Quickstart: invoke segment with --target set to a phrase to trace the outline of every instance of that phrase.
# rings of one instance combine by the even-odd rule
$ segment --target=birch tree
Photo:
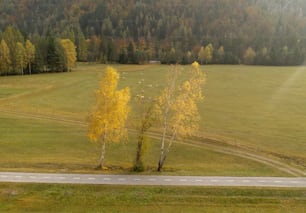
[[[23,44],[19,42],[17,42],[16,49],[16,68],[17,70],[15,71],[22,73],[20,74],[24,75],[24,68],[26,65],[26,54],[25,49]]]
[[[167,86],[158,99],[158,102],[156,108],[159,115],[162,127],[162,132],[160,153],[157,171],[161,171],[172,146],[173,142],[177,139],[190,136],[198,129],[198,125],[200,118],[197,105],[197,102],[203,99],[202,91],[202,87],[205,81],[205,77],[199,67],[199,63],[194,62],[191,69],[190,78],[179,86],[177,85],[179,74],[178,68],[175,65],[170,72],[171,77]]]
[[[204,56],[206,64],[207,64],[212,61],[213,55],[213,49],[214,51],[213,46],[211,43],[209,44],[205,47],[205,56]]]
[[[8,74],[11,68],[11,63],[10,52],[9,48],[6,43],[5,40],[1,40],[0,47],[0,75],[4,74]]]
[[[35,47],[28,39],[25,44],[26,62],[28,66],[29,70],[29,74],[31,75],[32,71],[31,65],[33,62],[35,58]]]
[[[91,114],[89,118],[88,134],[88,138],[93,142],[101,145],[101,154],[98,166],[96,167],[103,169],[105,157],[105,151],[106,143],[112,143],[119,142],[121,138],[127,135],[127,131],[125,125],[129,111],[129,105],[130,95],[129,88],[125,88],[121,90],[117,90],[119,75],[115,69],[111,67],[107,67],[106,71],[100,81],[100,88],[96,92],[96,103]]]
[[[67,39],[62,39],[61,38],[60,43],[63,49],[64,53],[64,65],[69,72],[73,67],[75,67],[76,62],[77,58],[76,47],[74,43],[71,40]]]
[[[22,52],[24,48],[23,46],[24,42],[24,39],[22,35],[19,30],[13,27],[9,26],[8,26],[2,35],[3,41],[4,39],[10,51],[11,69],[11,73],[17,72],[18,73],[22,72],[20,61],[23,61],[24,55],[23,57],[21,52]],[[19,42],[19,46],[18,44]]]
[[[256,53],[253,49],[252,47],[248,47],[248,48],[245,52],[243,56],[244,63],[249,65],[254,63],[254,61],[256,57]]]
[[[203,64],[203,62],[206,58],[206,55],[205,50],[203,46],[202,45],[198,54],[198,58],[199,58],[201,64]]]
[[[222,47],[221,45],[217,51],[217,62],[220,63],[224,63],[224,57],[225,53],[223,45]]]

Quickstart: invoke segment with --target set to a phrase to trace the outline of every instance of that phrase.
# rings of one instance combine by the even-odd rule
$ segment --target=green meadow
[[[178,187],[124,186],[78,185],[34,184],[0,184],[0,212],[105,212],[171,212],[175,213],[180,212],[202,212],[217,213],[221,212],[232,213],[275,213],[286,212],[302,213],[306,211],[306,198],[305,189],[245,188],[238,187],[234,188],[222,187]]]
[[[35,75],[29,76],[12,76],[0,78],[0,170],[7,171],[83,172],[100,172],[93,169],[99,157],[99,147],[89,142],[86,136],[86,119],[94,102],[94,92],[98,85],[98,79],[106,65],[86,64],[79,64],[73,72]],[[210,65],[212,66],[201,66],[207,77],[207,81],[203,91],[206,99],[200,103],[200,112],[202,119],[197,137],[212,139],[224,145],[276,159],[305,171],[306,163],[306,146],[305,142],[306,134],[306,67],[275,67]],[[193,146],[189,144],[177,142],[173,147],[165,165],[165,174],[170,174],[256,176],[284,176],[289,175],[276,169],[251,160],[211,150],[205,146]],[[165,65],[114,65],[121,74],[120,87],[130,86],[132,96],[132,112],[128,124],[132,130],[136,124],[135,118],[140,109],[135,102],[136,95],[143,94],[146,100],[153,99],[165,87],[165,78],[167,71],[170,67]],[[135,134],[131,133],[128,141],[124,141],[120,144],[111,144],[107,146],[106,163],[109,173],[129,173],[133,163],[136,146]],[[159,143],[157,139],[152,139],[149,151],[146,156],[147,173],[152,173],[157,163]],[[190,66],[181,66],[183,79]]]

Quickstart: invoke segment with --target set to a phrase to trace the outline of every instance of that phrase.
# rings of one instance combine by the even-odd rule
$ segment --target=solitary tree
[[[117,142],[126,135],[127,131],[126,130],[125,125],[129,111],[129,104],[130,96],[129,87],[121,90],[117,90],[117,86],[119,78],[119,75],[115,69],[111,67],[107,67],[103,77],[100,81],[100,89],[96,91],[96,103],[90,116],[89,119],[88,136],[90,140],[96,143],[101,144],[101,155],[97,169],[98,167],[103,169],[105,156],[105,149],[106,143]]]
[[[0,47],[0,75],[9,73],[11,67],[10,50],[7,45],[5,41],[6,40],[1,40]]]
[[[161,143],[160,154],[157,171],[161,171],[161,170],[168,155],[171,147],[175,139],[184,137],[192,135],[198,128],[199,116],[197,105],[197,102],[203,98],[202,93],[202,87],[205,81],[205,76],[201,71],[197,62],[192,63],[191,76],[187,81],[183,82],[180,86],[177,86],[179,72],[177,67],[173,67],[170,73],[171,78],[169,78],[168,85],[162,93],[160,97],[158,98],[158,102],[156,107],[158,115],[159,115],[162,127],[162,134]]]

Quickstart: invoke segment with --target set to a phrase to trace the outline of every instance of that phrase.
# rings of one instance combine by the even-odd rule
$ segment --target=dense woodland
[[[306,1],[302,0],[180,0],[34,0],[0,0],[0,37],[1,41],[0,52],[0,68],[3,74],[7,73],[3,55],[4,49],[10,52],[9,65],[11,72],[16,73],[26,72],[61,71],[69,70],[61,58],[60,41],[69,39],[76,47],[78,61],[95,61],[103,63],[124,63],[139,64],[151,61],[160,61],[164,63],[177,63],[186,64],[197,60],[203,64],[211,63],[228,64],[293,65],[304,64],[306,49]],[[35,49],[35,56],[30,61],[26,56],[22,65],[17,65],[18,49],[26,49],[26,43],[31,43]]]

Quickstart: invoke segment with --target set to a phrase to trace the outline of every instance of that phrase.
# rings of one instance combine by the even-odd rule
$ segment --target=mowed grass
[[[50,121],[44,117],[58,119],[70,119],[86,122],[86,118],[94,102],[94,91],[98,86],[98,79],[106,65],[80,64],[74,72],[68,73],[47,74],[27,76],[0,77],[0,131],[1,157],[1,168],[47,169],[77,171],[83,170],[87,171],[97,160],[99,153],[99,149],[89,143],[86,137],[86,127],[76,125]],[[203,137],[211,137],[228,143],[280,157],[289,163],[297,164],[305,170],[306,159],[305,155],[306,151],[306,107],[306,71],[305,67],[263,67],[241,66],[215,66],[202,66],[207,76],[207,82],[204,88],[205,99],[200,105],[200,111],[202,118],[199,135]],[[284,175],[279,172],[248,160],[221,154],[190,146],[175,144],[166,165],[169,171],[175,171],[179,174],[244,175]],[[134,102],[137,94],[144,95],[146,99],[155,98],[165,86],[165,75],[170,66],[156,65],[113,65],[120,71],[121,77],[119,87],[130,86],[132,94],[132,115],[128,125],[133,128],[135,113],[139,112]],[[119,167],[124,170],[132,165],[135,148],[135,136],[131,135],[130,142],[126,142],[121,145],[110,145],[107,155],[108,164],[112,167]],[[157,161],[158,143],[153,140],[152,145],[152,150],[148,155],[148,167],[153,167]],[[182,66],[183,77],[190,67]],[[29,119],[34,116],[42,116],[41,120]],[[125,160],[120,160],[123,155]]]
[[[220,138],[225,135],[224,139],[240,145],[262,150],[266,152],[282,158],[288,162],[293,161],[306,169],[306,145],[305,141],[306,137],[306,86],[305,82],[306,78],[306,67],[286,67],[218,66],[202,67],[208,74],[207,84],[204,90],[206,95],[206,99],[201,108],[203,117],[201,125],[205,133],[215,135]]]
[[[54,172],[59,172],[66,173],[70,172],[93,173],[100,173],[101,171],[93,169],[97,164],[100,153],[100,147],[90,143],[86,137],[86,128],[73,124],[62,124],[55,121],[50,121],[27,119],[11,116],[5,116],[0,118],[0,126],[1,132],[0,141],[1,145],[0,154],[0,171]],[[243,176],[283,176],[285,174],[261,164],[250,160],[245,160],[241,164],[241,158],[229,155],[222,154],[205,149],[177,143],[171,152],[164,170],[163,174],[182,175],[220,175]],[[136,151],[136,142],[135,135],[131,134],[128,141],[124,141],[119,144],[108,144],[106,155],[106,166],[108,169],[103,173],[120,173],[124,174],[131,173]],[[149,145],[149,150],[145,159],[148,174],[156,173],[159,150],[159,144],[157,140],[151,139]]]
[[[217,213],[221,212],[232,213],[272,213],[287,212],[302,213],[306,211],[306,193],[305,189],[278,189],[256,188],[233,188],[221,187],[217,188],[207,187],[174,187],[128,186],[74,185],[28,184],[8,184],[2,183],[0,186],[0,212],[168,212],[208,212]]]

